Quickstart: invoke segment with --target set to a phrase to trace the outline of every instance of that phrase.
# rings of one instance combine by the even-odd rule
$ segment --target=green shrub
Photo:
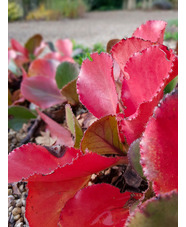
[[[27,20],[56,20],[60,18],[61,17],[61,13],[59,11],[46,9],[44,4],[41,4],[38,9],[31,11],[27,14],[26,19]]]
[[[19,19],[23,17],[23,10],[20,5],[14,2],[8,2],[8,21],[14,21]]]
[[[58,10],[61,12],[62,16],[69,18],[75,18],[82,17],[86,11],[87,10],[87,6],[83,0],[62,0],[49,1],[49,0],[45,3],[47,3],[47,6],[49,9]]]

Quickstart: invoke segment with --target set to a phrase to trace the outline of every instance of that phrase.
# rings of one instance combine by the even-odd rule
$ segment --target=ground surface
[[[32,21],[28,22],[19,22],[9,23],[9,29],[8,33],[9,39],[13,38],[17,40],[23,44],[28,38],[37,33],[41,33],[46,41],[54,41],[60,38],[67,38],[74,39],[78,44],[82,44],[86,46],[92,47],[93,44],[99,42],[105,45],[109,39],[116,38],[121,38],[131,36],[134,30],[143,23],[147,20],[152,19],[163,20],[176,19],[178,16],[178,12],[172,10],[164,11],[160,10],[152,11],[130,11],[120,10],[118,11],[96,12],[87,13],[84,18],[78,19],[64,19],[60,21],[40,21],[36,22]]]

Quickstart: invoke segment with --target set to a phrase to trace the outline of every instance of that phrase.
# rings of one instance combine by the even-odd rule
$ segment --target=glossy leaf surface
[[[8,128],[12,128],[13,130],[17,131],[21,129],[23,125],[23,123],[27,123],[30,119],[32,119],[36,118],[36,114],[35,116],[31,111],[24,107],[18,106],[12,106],[8,108]]]
[[[143,172],[142,167],[140,163],[140,139],[138,139],[134,141],[130,146],[128,152],[128,154],[127,154],[131,165],[142,178],[143,176]]]
[[[57,49],[62,55],[66,56],[71,57],[72,53],[73,44],[72,44],[71,40],[67,39],[60,39],[56,41],[55,45]]]
[[[44,109],[52,106],[56,104],[62,103],[66,100],[61,94],[58,88],[57,87],[55,80],[52,78],[41,76],[33,76],[35,77],[25,78],[23,81],[21,85],[21,92],[25,98],[26,99]]]
[[[79,71],[79,70],[76,64],[68,62],[64,62],[60,64],[57,69],[56,74],[56,82],[59,89],[60,89],[73,80],[77,78]]]
[[[148,180],[153,181],[153,189],[157,194],[167,192],[178,188],[178,95],[176,90],[171,94],[167,94],[165,98],[161,101],[160,105],[156,108],[153,117],[149,121],[144,132],[141,143],[141,163],[143,167],[144,173]]]
[[[142,227],[149,227],[166,226],[177,227],[178,225],[178,197],[177,193],[173,192],[161,195],[157,198],[154,198],[144,203],[140,208],[136,209],[132,215],[131,216],[128,223],[127,222],[126,227],[137,227],[135,226]]]
[[[86,149],[90,150],[99,154],[116,154],[125,155],[126,149],[124,146],[120,141],[118,134],[117,122],[115,116],[106,116],[94,122],[86,131],[83,138],[81,143],[81,147],[82,151],[86,152]]]
[[[115,45],[112,48],[111,53],[113,57],[120,67],[125,76],[126,77],[128,76],[126,75],[125,75],[124,68],[128,60],[132,55],[149,47],[152,45],[152,42],[143,40],[139,38],[131,37],[133,38],[123,39]]]
[[[165,29],[167,24],[165,21],[155,20],[150,20],[143,24],[138,28],[136,30],[133,34],[134,37],[138,37],[143,39],[145,40],[149,40],[153,42],[157,42],[162,44],[163,42]]]
[[[71,148],[66,148],[67,150],[62,158],[57,158],[49,153],[47,149],[38,145],[28,144],[16,149],[9,154],[9,182],[24,180],[28,181],[28,187],[29,191],[26,208],[26,216],[29,222],[30,226],[45,226],[50,227],[57,226],[61,210],[64,206],[67,200],[74,196],[74,194],[88,182],[91,174],[98,172],[118,163],[120,162],[120,158],[108,158],[100,156],[94,153],[88,153],[84,155],[78,150]],[[24,167],[26,162],[26,168]]]
[[[28,71],[28,75],[29,77],[36,76],[45,76],[51,78],[55,78],[57,68],[59,64],[59,62],[55,60],[53,60],[37,59],[33,61],[30,66]]]
[[[105,53],[98,54],[98,53],[91,54],[92,61],[87,59],[83,62],[80,73],[78,77],[77,86],[77,93],[78,91],[80,101],[85,105],[92,114],[98,118],[111,114],[115,115],[117,106],[117,95],[115,86],[113,78],[112,66],[113,64],[112,59],[110,55]]]
[[[75,222],[77,227],[88,226],[86,227],[93,226],[97,227],[100,226],[113,226],[120,227],[124,226],[126,220],[129,214],[129,208],[127,203],[130,198],[131,193],[127,192],[120,194],[119,189],[107,184],[97,184],[83,189],[77,193],[74,197],[67,202],[61,213],[59,225],[60,226],[72,227]]]
[[[40,46],[43,38],[42,37],[40,34],[37,34],[33,36],[25,43],[25,48],[27,49],[30,54],[34,54],[34,52],[36,49],[37,48]]]
[[[68,103],[65,107],[66,115],[66,119],[67,125],[69,129],[73,135],[75,139],[73,140],[75,140],[74,145],[75,148],[79,148],[80,147],[80,143],[83,136],[83,132],[78,122],[78,121],[74,115],[71,108],[69,104]]]
[[[38,110],[37,111],[38,113],[45,123],[47,124],[48,128],[49,129],[52,136],[53,137],[57,138],[57,139],[56,143],[62,145],[69,146],[73,146],[74,143],[73,142],[70,131],[63,127],[59,124],[53,120],[43,113]]]
[[[62,88],[61,93],[64,97],[65,96],[68,101],[71,105],[75,105],[79,103],[79,98],[78,96],[76,87],[77,79],[74,80],[70,82]]]

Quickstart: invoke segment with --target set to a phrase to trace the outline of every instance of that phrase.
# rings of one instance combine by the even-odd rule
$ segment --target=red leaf
[[[73,44],[72,44],[71,40],[67,39],[60,39],[56,41],[55,46],[56,46],[58,51],[63,55],[66,56],[71,57],[72,53]]]
[[[129,214],[129,207],[127,203],[130,198],[131,193],[127,192],[121,194],[117,188],[108,184],[102,184],[92,185],[92,186],[85,188],[80,191],[72,198],[67,202],[61,213],[60,219],[59,226],[72,227],[76,222],[76,227],[89,226],[108,226],[123,227],[127,218]]]
[[[42,174],[48,174],[50,173],[60,165],[64,165],[71,162],[73,158],[76,158],[78,153],[80,153],[79,151],[74,149],[75,148],[64,148],[64,154],[62,158],[57,158],[49,153],[49,151],[45,148],[39,145],[29,143],[13,150],[9,155],[8,158],[8,178],[9,182],[16,182],[28,178],[35,173]]]
[[[21,85],[21,91],[24,97],[31,102],[32,102],[42,108],[46,108],[51,107],[51,106],[56,104],[63,103],[66,99],[61,95],[60,91],[57,87],[55,80],[52,78],[41,76],[33,76],[35,77],[25,78],[23,81]]]
[[[46,115],[41,112],[38,109],[37,111],[38,113],[43,120],[47,124],[48,128],[49,129],[52,136],[53,137],[57,137],[57,139],[56,144],[65,145],[70,147],[74,145],[74,143],[72,139],[70,131],[60,125]]]
[[[106,53],[101,53],[100,55],[96,53],[91,54],[92,61],[87,59],[83,62],[80,73],[78,77],[77,84],[77,89],[79,96],[80,100],[89,110],[92,114],[98,118],[111,114],[115,115],[116,113],[117,101],[118,103],[116,90],[113,78],[113,73],[112,69],[113,65],[112,59],[110,55]]]
[[[71,148],[67,148],[66,153],[68,156],[57,159],[45,151],[47,150],[38,145],[23,145],[22,147],[14,150],[9,156],[9,183],[13,180],[19,181],[23,179],[28,181],[28,187],[29,191],[27,200],[26,211],[26,215],[30,226],[45,226],[50,227],[57,226],[61,210],[64,206],[67,200],[74,196],[74,194],[88,182],[90,175],[120,163],[122,159],[118,157],[112,158],[103,157],[94,153],[88,153],[84,155],[78,150]],[[39,149],[35,149],[36,146]]]
[[[19,42],[14,39],[11,39],[11,46],[14,51],[22,53],[24,57],[28,58],[28,53],[27,49],[22,46]]]
[[[149,118],[153,113],[154,107],[156,106],[163,95],[163,91],[157,95],[153,97],[153,99],[148,102],[142,103],[139,107],[138,111],[133,115],[127,118],[124,117],[124,114],[118,114],[117,116],[118,126],[120,134],[121,141],[125,141],[126,138],[128,144],[130,145],[132,142],[140,137],[145,129],[145,126],[149,119]]]
[[[145,40],[149,40],[153,42],[163,43],[165,29],[167,24],[165,21],[155,20],[150,20],[143,24],[138,28],[136,30],[133,34],[134,37],[138,37],[143,39]]]
[[[125,111],[125,115],[122,114],[118,115],[118,123],[120,134],[122,141],[124,141],[124,136],[127,140],[127,143],[130,144],[135,140],[140,137],[145,128],[145,125],[152,114],[154,108],[162,97],[164,88],[177,74],[176,70],[172,71],[172,69],[177,58],[173,54],[171,51],[166,53],[170,56],[166,55],[162,50],[158,46],[153,46],[149,48],[142,51],[142,54],[138,53],[134,56],[130,58],[125,67],[125,72],[129,74],[130,79],[123,81],[122,90],[122,96],[123,102],[126,107]],[[144,62],[148,62],[149,63],[144,66]],[[170,60],[167,59],[168,56]]]
[[[74,63],[74,62],[73,58],[72,58],[68,56],[62,56],[60,53],[56,52],[52,52],[47,54],[43,57],[43,59],[50,60],[56,60],[60,62],[64,62],[65,61],[69,62]]]
[[[136,53],[135,56],[131,57],[127,63],[125,67],[125,71],[128,75],[130,79],[123,81],[122,88],[122,92],[121,97],[124,104],[126,106],[125,115],[127,117],[135,113],[137,109],[141,103],[146,102],[152,99],[160,89],[166,83],[167,86],[167,81],[169,77],[169,73],[171,70],[172,65],[172,61],[167,60],[166,54],[157,46],[151,46],[140,53]]]
[[[161,102],[159,106],[155,109],[153,117],[149,121],[145,130],[141,143],[141,163],[143,167],[144,171],[144,175],[146,175],[149,180],[154,182],[154,189],[157,194],[167,192],[178,188],[178,95],[176,90],[172,94],[168,94]]]
[[[74,196],[74,194],[84,186],[88,181],[90,177],[84,177],[80,178],[73,179],[66,181],[42,182],[28,182],[27,187],[29,191],[26,203],[26,217],[29,223],[29,226],[52,227],[57,226],[59,219],[61,210],[66,202],[67,201]]]
[[[46,76],[51,78],[55,78],[56,70],[58,66],[60,63],[59,61],[53,60],[37,59],[33,61],[30,66],[28,71],[28,75],[29,77],[36,76]]]
[[[111,51],[111,53],[116,62],[119,64],[120,68],[124,74],[125,76],[126,77],[128,76],[126,75],[125,75],[124,68],[129,58],[130,57],[137,52],[141,51],[146,48],[151,46],[152,44],[152,42],[143,40],[139,38],[131,37],[133,38],[123,39],[121,41],[114,45]],[[124,78],[120,78],[122,82],[123,79]]]

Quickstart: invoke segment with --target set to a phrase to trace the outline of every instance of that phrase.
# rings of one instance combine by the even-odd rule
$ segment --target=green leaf
[[[76,64],[68,62],[64,62],[60,64],[57,69],[56,74],[56,79],[57,85],[59,89],[63,88],[64,86],[76,78],[77,78],[78,74],[79,74],[79,70]]]
[[[71,105],[75,105],[79,103],[79,100],[77,92],[76,85],[77,79],[74,80],[70,82],[62,88],[61,93],[64,97],[65,96],[68,101]]]
[[[83,136],[83,132],[80,126],[78,121],[74,115],[71,108],[69,104],[66,104],[65,108],[66,114],[66,119],[67,125],[72,134],[75,138],[75,142],[74,146],[75,148],[79,148],[80,147],[80,143]]]
[[[110,115],[100,119],[95,122],[89,127],[85,133],[81,143],[81,148],[84,153],[86,149],[87,149],[98,154],[116,154],[125,155],[126,153],[127,147],[123,145],[120,141],[118,134],[117,122],[115,116]]]
[[[174,89],[178,82],[178,76],[176,77],[165,87],[164,91],[165,95],[167,93],[169,93]]]
[[[26,42],[25,47],[29,52],[29,54],[32,56],[33,55],[36,48],[39,47],[43,39],[43,37],[39,34],[37,34],[33,36]]]
[[[8,108],[8,128],[11,128],[16,131],[20,130],[22,127],[23,123],[27,123],[30,119],[36,118],[36,114],[35,116],[31,111],[30,112],[27,108],[19,106],[13,106]]]
[[[130,146],[128,152],[128,157],[131,165],[141,177],[144,177],[142,167],[140,163],[140,139],[138,139],[134,141]]]
[[[146,201],[138,210],[137,208],[135,212],[130,218],[129,216],[129,221],[126,225],[126,227],[159,227],[167,227],[165,226],[177,227],[178,225],[178,195],[176,192],[172,192],[162,195],[161,195],[157,198],[154,197],[153,199]]]

